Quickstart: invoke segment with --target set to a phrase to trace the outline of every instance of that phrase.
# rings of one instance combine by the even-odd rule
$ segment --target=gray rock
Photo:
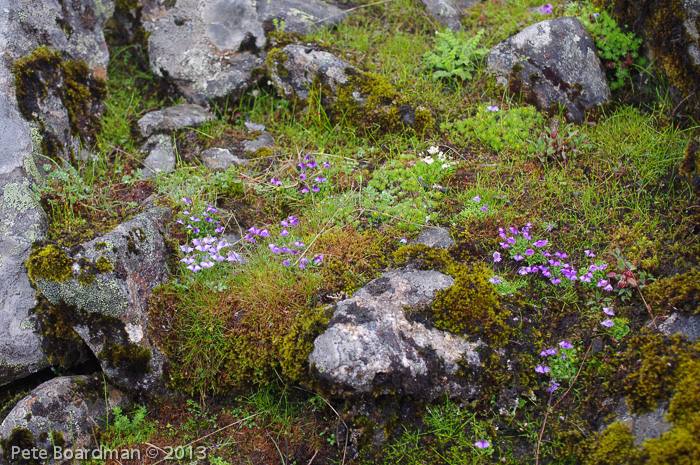
[[[349,80],[346,70],[350,69],[359,72],[356,68],[346,61],[330,53],[299,45],[288,45],[282,49],[279,59],[275,59],[269,69],[271,79],[278,92],[289,100],[295,100],[303,103],[307,101],[314,82],[319,79],[321,85],[329,89],[331,94],[336,94],[339,85],[347,84]]]
[[[226,170],[232,165],[248,164],[248,161],[240,158],[232,154],[228,149],[216,148],[210,148],[201,153],[201,157],[206,167],[213,170]]]
[[[461,19],[465,11],[477,3],[479,0],[420,0],[420,3],[423,4],[426,10],[440,25],[448,28],[455,32],[461,29]]]
[[[74,376],[54,378],[40,385],[18,403],[0,425],[0,439],[8,440],[8,445],[16,445],[20,436],[30,434],[37,454],[46,449],[49,460],[40,460],[36,463],[73,463],[73,460],[54,460],[54,446],[62,447],[62,450],[93,449],[99,445],[94,443],[98,428],[105,426],[111,409],[128,404],[128,399],[110,385],[104,383],[101,377]],[[23,463],[16,449],[3,450],[0,445],[0,463]],[[7,462],[2,461],[3,456]]]
[[[260,134],[256,139],[244,141],[243,146],[243,152],[249,155],[252,155],[262,148],[266,148],[274,151],[274,139],[269,133],[263,132],[265,133]]]
[[[423,244],[429,247],[448,249],[454,246],[455,242],[451,237],[449,232],[446,228],[438,227],[430,227],[424,229],[418,237],[413,243]]]
[[[251,132],[260,131],[260,132],[265,131],[266,128],[265,125],[252,122],[248,121],[244,122],[244,126]]]
[[[700,338],[700,315],[690,314],[686,313],[675,312],[658,326],[659,331],[670,336],[677,334],[682,334],[694,342]]]
[[[629,412],[625,399],[623,398],[618,402],[614,412],[616,416],[614,421],[620,421],[627,425],[630,429],[635,438],[634,442],[636,447],[641,447],[643,443],[646,439],[654,439],[659,437],[670,430],[671,424],[665,421],[665,416],[667,412],[668,404],[660,404],[655,410],[643,414],[633,415]]]
[[[142,137],[148,137],[155,133],[164,132],[172,132],[185,127],[190,127],[195,128],[214,118],[206,109],[199,105],[191,104],[181,104],[175,106],[152,112],[147,114],[138,120],[137,125],[140,133]]]
[[[487,57],[487,66],[499,75],[498,82],[507,88],[509,78],[519,80],[526,91],[532,91],[538,108],[548,112],[554,104],[564,105],[566,117],[573,122],[582,123],[585,115],[585,110],[606,103],[610,97],[610,92],[601,63],[596,53],[594,41],[576,18],[557,18],[532,25],[494,47]]]
[[[175,148],[170,135],[157,134],[150,137],[139,151],[149,154],[143,162],[144,166],[143,173],[143,178],[152,178],[161,173],[165,174],[175,170],[176,162]]]
[[[481,363],[475,350],[482,342],[470,343],[455,335],[435,329],[429,329],[421,323],[408,320],[403,307],[421,308],[429,305],[438,290],[447,288],[454,283],[454,279],[435,271],[418,271],[406,270],[390,272],[370,282],[350,299],[339,302],[326,331],[316,339],[309,360],[319,378],[330,384],[332,392],[357,393],[384,393],[407,394],[431,400],[446,392],[463,397],[473,395],[475,387],[462,384],[453,377],[459,368],[457,363],[461,360],[477,368]]]
[[[102,0],[78,0],[67,2],[56,0],[0,0],[0,47],[3,51],[4,57],[2,65],[3,72],[10,69],[19,60],[28,56],[39,47],[46,46],[52,50],[60,52],[60,61],[66,62],[71,60],[84,61],[93,75],[80,77],[78,81],[88,86],[91,92],[96,91],[84,108],[76,107],[77,116],[71,122],[65,104],[69,102],[74,104],[67,92],[65,84],[66,73],[56,64],[45,60],[38,64],[42,68],[41,79],[47,88],[26,86],[20,81],[19,86],[25,93],[19,103],[25,117],[37,123],[43,137],[51,138],[52,155],[68,160],[80,154],[78,139],[73,136],[74,131],[79,132],[85,146],[92,143],[92,130],[102,111],[102,96],[99,89],[105,82],[98,82],[95,78],[105,78],[109,55],[102,30],[114,11],[114,2]],[[6,75],[0,77],[2,91],[14,93],[14,80]]]
[[[67,251],[52,245],[36,245],[27,264],[36,287],[51,304],[67,309],[74,330],[85,342],[96,356],[107,378],[116,385],[130,391],[149,394],[163,389],[162,371],[165,357],[152,342],[148,334],[147,300],[153,288],[167,280],[167,254],[163,233],[170,210],[162,207],[153,207],[100,237]],[[45,255],[53,247],[52,263],[64,263],[60,266],[54,265],[53,276],[47,276]]]
[[[142,23],[149,33],[148,44],[151,69],[157,74],[170,79],[191,102],[203,104],[211,99],[232,94],[236,96],[258,79],[250,71],[264,66],[265,27],[272,27],[273,18],[284,22],[284,30],[303,34],[314,28],[341,21],[345,18],[341,9],[318,0],[264,0],[260,1],[244,0],[180,0],[172,3],[155,0],[143,0]]]

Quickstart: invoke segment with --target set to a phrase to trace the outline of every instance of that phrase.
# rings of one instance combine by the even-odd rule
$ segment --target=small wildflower
[[[201,219],[195,216],[191,216],[189,219],[193,222],[199,222],[200,220]]]
[[[533,249],[529,249],[529,247],[524,253],[525,255],[530,256],[534,255],[534,253],[535,253]]]
[[[604,313],[610,316],[615,316],[615,314],[612,308],[606,307],[604,307],[603,310]]]
[[[302,188],[300,192],[303,194],[309,193],[311,191],[307,188],[309,187],[306,187]]]
[[[546,354],[549,356],[556,355],[558,354],[558,349],[556,348],[550,348],[546,350]]]
[[[543,364],[538,364],[538,365],[535,369],[536,372],[538,373],[545,374],[549,372],[550,371],[549,367],[545,366],[541,365]]]
[[[290,234],[288,230],[286,228],[284,229],[280,232],[280,236],[288,236]]]
[[[398,242],[405,244],[407,244],[408,240],[407,242],[407,238],[403,237],[405,238],[400,239],[400,241]]]
[[[560,386],[560,384],[553,380],[550,381],[550,386],[545,390],[548,392],[553,392],[557,390]]]
[[[286,259],[282,262],[283,266],[287,267],[291,265],[290,264],[289,260],[286,260]]]
[[[299,219],[295,216],[289,216],[288,218],[290,227],[291,226],[295,226],[299,224],[300,223]]]
[[[176,221],[177,224],[184,225],[184,221],[181,219],[180,219]]]
[[[307,179],[307,175],[305,173],[301,173],[299,176],[299,179],[303,181],[305,181]]]
[[[592,15],[594,18],[598,18],[599,14],[600,13],[594,13]]]
[[[487,206],[482,206],[480,209],[484,212],[488,212],[488,210]]]
[[[309,262],[307,258],[301,258],[299,264],[299,268],[301,269],[305,269]]]
[[[588,250],[584,250],[585,255],[590,258],[594,258],[595,256],[595,254],[589,250],[587,249]]]
[[[427,149],[428,154],[432,155],[436,155],[439,151],[439,147],[437,146],[432,146]]]
[[[196,234],[200,232],[200,229],[198,228],[194,228],[193,231],[194,234]]]
[[[493,106],[490,105],[486,107],[487,111],[493,112],[497,112],[499,111],[499,107],[495,105]]]
[[[505,249],[506,249],[510,248],[510,244],[509,244],[506,242],[500,242],[500,245]]]
[[[516,261],[520,261],[524,259],[524,257],[520,254],[518,254],[514,257],[513,257]]]
[[[187,245],[184,245],[180,246],[181,251],[185,253],[189,253],[193,251],[193,248]]]
[[[511,237],[508,237],[506,241],[510,244],[514,244],[516,243],[516,239],[514,237],[510,236]]]
[[[197,272],[203,269],[198,265],[193,263],[186,268],[193,272]]]
[[[565,259],[567,256],[567,254],[562,252],[557,252],[556,251],[555,256],[560,259]]]
[[[186,264],[187,265],[194,263],[195,260],[193,258],[189,257],[185,257],[179,261],[182,262]]]
[[[551,257],[551,253],[547,252],[543,252],[545,251],[541,252],[541,255],[546,258],[547,258]]]
[[[305,244],[303,242],[299,241],[294,241],[293,244],[294,245],[299,248],[301,248],[305,247]]]
[[[541,239],[537,241],[532,245],[538,248],[540,248],[548,244],[548,241],[543,239]],[[543,254],[544,256],[544,253]]]
[[[524,238],[528,240],[532,240],[532,238],[528,231],[524,229],[523,228],[522,234]]]
[[[316,256],[315,256],[313,260],[314,265],[319,265],[323,262],[324,256],[324,254],[320,254]]]
[[[202,267],[208,269],[214,266],[215,264],[214,262],[210,261],[203,261],[199,263]]]
[[[277,186],[282,186],[282,181],[277,179],[273,177],[270,182],[274,185]]]
[[[541,6],[540,9],[541,13],[544,14],[548,15],[552,14],[553,9],[552,4],[548,3],[546,4]]]
[[[271,251],[276,254],[280,254],[280,247],[273,243],[269,243],[268,245]]]
[[[223,226],[219,226],[214,230],[216,234],[221,233],[224,231],[224,227]]]
[[[567,341],[565,340],[559,343],[559,346],[565,349],[572,349],[573,347],[574,346]]]
[[[609,328],[613,326],[614,324],[614,322],[612,320],[608,319],[600,323],[602,325],[605,327]]]
[[[546,357],[548,354],[546,350],[544,350],[539,353],[539,356],[544,357]]]
[[[494,262],[500,262],[501,260],[501,254],[498,252],[494,252],[493,255]]]
[[[320,192],[320,188],[317,186],[315,186],[310,189],[314,192]]]
[[[519,232],[517,228],[515,227],[509,227],[510,232],[515,235],[519,234]]]
[[[286,228],[290,226],[289,222],[287,220],[283,220],[279,223],[285,228]]]
[[[609,284],[607,284],[604,288],[604,290],[608,291],[612,291],[613,289],[613,287]]]
[[[326,162],[323,162],[322,165],[325,168],[330,168],[331,164],[330,166],[330,163]]]
[[[246,234],[244,237],[248,242],[255,243],[255,238],[250,234]]]
[[[476,196],[472,199],[472,200],[476,202],[480,202],[481,200],[481,199],[478,195]]]
[[[507,237],[507,235],[503,228],[499,228],[499,236],[504,239],[508,238]]]
[[[306,165],[302,163],[298,164],[298,167],[301,169],[305,169],[306,167]]]
[[[489,282],[495,285],[498,284],[499,284],[502,282],[501,278],[500,278],[496,276],[489,279]]]
[[[219,210],[211,205],[208,205],[206,211],[206,212],[211,213],[217,213],[218,211]]]
[[[488,441],[484,440],[480,440],[474,443],[474,445],[479,449],[489,448],[490,444]]]
[[[318,183],[322,183],[327,181],[327,178],[320,176],[313,179]]]
[[[557,278],[553,278],[555,279],[551,279],[551,283],[555,285],[557,285],[561,283],[562,282],[561,279]]]
[[[515,322],[518,322],[519,320],[519,316],[518,318],[517,316],[513,318],[514,323]]]
[[[555,227],[554,224],[549,224],[545,227],[548,231],[552,231],[554,228]]]
[[[608,285],[608,281],[603,279],[602,279],[597,283],[596,287],[606,287],[604,286]]]
[[[186,199],[188,198],[184,197],[180,200],[184,203],[188,205],[190,205],[192,204],[192,200],[190,199]]]
[[[311,162],[307,164],[308,167],[313,169],[317,167],[318,165],[318,163],[314,161]]]

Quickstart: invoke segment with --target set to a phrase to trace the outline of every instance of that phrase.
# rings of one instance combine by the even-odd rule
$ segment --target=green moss
[[[648,286],[646,292],[650,301],[654,303],[654,308],[661,308],[669,311],[674,310],[678,310],[695,313],[700,313],[700,270],[691,270],[686,273],[680,274],[675,276],[662,278],[654,282]]]
[[[320,335],[326,328],[330,319],[329,310],[322,308],[311,308],[309,309],[303,309],[297,317],[289,333],[285,336],[280,348],[279,360],[284,375],[293,381],[298,382],[304,381],[305,376],[308,374],[308,359],[309,355],[313,349],[313,343],[316,337]]]
[[[37,459],[24,459],[16,457],[12,457],[12,447],[18,447],[22,450],[30,450],[36,447],[36,445],[33,433],[29,430],[25,428],[14,428],[8,438],[4,439],[0,439],[0,446],[3,450],[3,455],[7,463],[12,463],[18,465],[40,465],[41,461]]]
[[[637,463],[637,452],[634,447],[634,437],[628,426],[621,422],[615,422],[609,426],[598,438],[592,446],[589,454],[584,461],[585,465],[623,465]]]
[[[53,431],[51,434],[51,441],[53,446],[62,448],[65,447],[66,443],[62,432],[60,431]]]
[[[108,340],[96,357],[101,360],[105,361],[109,367],[117,369],[126,370],[130,373],[137,374],[143,374],[151,371],[150,363],[151,355],[150,349],[133,343],[129,341],[124,344],[116,344]]]
[[[34,310],[37,321],[37,327],[42,343],[42,349],[51,365],[63,370],[74,366],[82,361],[87,360],[91,353],[80,336],[73,329],[72,313],[65,305],[53,305],[42,297]]]
[[[272,157],[274,155],[274,151],[271,148],[267,147],[262,147],[257,150],[248,156],[248,158],[253,159],[259,159]],[[242,184],[241,187],[242,189]]]
[[[280,78],[287,78],[289,75],[284,65],[289,59],[288,55],[280,48],[274,48],[269,50],[266,58],[267,68],[271,70],[274,69]],[[282,83],[275,79],[272,79],[274,85],[280,95],[285,95],[284,89],[282,87]]]
[[[685,425],[695,421],[695,417],[700,411],[700,360],[691,360],[682,364],[679,368],[681,377],[675,386],[675,392],[668,409],[666,420],[676,425]]]
[[[89,143],[100,128],[102,101],[107,96],[107,84],[104,79],[94,76],[85,62],[71,59],[64,59],[61,52],[46,46],[36,48],[30,55],[17,60],[13,64],[16,94],[19,108],[25,118],[38,124],[43,138],[42,149],[45,155],[57,161],[64,155],[74,155],[65,153],[71,147],[66,147],[41,119],[41,101],[47,98],[50,91],[59,97],[68,114],[72,135],[81,137],[84,143]]]
[[[683,425],[674,425],[671,430],[666,433],[659,438],[645,441],[642,452],[643,457],[646,465],[694,465],[700,463],[700,412],[695,412]]]
[[[403,128],[401,107],[409,107],[408,102],[394,87],[390,82],[383,77],[373,73],[359,71],[348,67],[345,71],[348,76],[348,83],[339,85],[332,107],[333,118],[350,126],[360,128],[368,132],[394,132]]]
[[[417,134],[423,134],[428,132],[433,129],[436,123],[434,119],[430,110],[421,106],[415,109],[415,117],[413,127]]]
[[[696,197],[700,198],[700,141],[694,139],[689,142],[685,150],[683,160],[680,166],[680,170],[688,179],[691,184],[694,193]]]
[[[38,279],[43,279],[56,282],[64,282],[72,277],[72,268],[75,261],[69,257],[65,250],[61,249],[57,245],[41,241],[33,245],[29,257],[26,262],[27,271],[31,281],[35,284]]]

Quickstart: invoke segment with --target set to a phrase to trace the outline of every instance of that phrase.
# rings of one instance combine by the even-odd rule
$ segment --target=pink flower
[[[479,449],[489,448],[490,444],[488,441],[484,440],[480,440],[473,444]]]
[[[614,322],[612,320],[608,319],[600,323],[602,325],[605,327],[609,328],[613,326],[614,324]]]
[[[501,260],[501,254],[498,252],[494,252],[493,255],[494,262],[500,262]]]

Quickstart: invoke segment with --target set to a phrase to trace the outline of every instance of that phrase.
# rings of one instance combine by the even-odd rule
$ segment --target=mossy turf
[[[226,240],[248,261],[194,272],[187,269],[177,248],[199,234],[174,221],[169,228],[172,240],[171,280],[154,293],[149,311],[150,334],[169,359],[168,380],[183,399],[148,406],[150,421],[159,420],[150,442],[162,447],[200,438],[220,463],[505,463],[594,464],[615,463],[670,464],[698,455],[697,345],[679,336],[661,336],[654,328],[673,312],[697,313],[700,246],[698,197],[697,124],[679,111],[669,88],[656,80],[640,89],[638,74],[616,91],[610,105],[589,114],[589,124],[575,127],[553,115],[531,113],[525,94],[499,87],[478,60],[470,80],[434,79],[422,56],[436,47],[435,24],[416,1],[396,0],[379,4],[364,2],[335,28],[319,30],[302,40],[332,52],[363,70],[354,77],[382,109],[410,102],[422,127],[402,124],[398,113],[360,114],[350,99],[341,100],[334,113],[284,100],[264,80],[238,102],[216,102],[214,122],[175,134],[179,164],[173,172],[149,181],[137,181],[140,157],[132,125],[144,112],[178,103],[156,78],[132,66],[130,57],[144,56],[137,46],[113,49],[107,106],[96,142],[101,159],[51,183],[43,195],[51,216],[50,239],[73,246],[82,236],[131,215],[149,194],[172,205],[183,221],[214,206]],[[334,304],[386,271],[401,266],[442,271],[455,277],[455,285],[439,294],[431,308],[407,310],[415,320],[486,343],[479,351],[482,367],[463,366],[457,375],[480,386],[471,396],[422,405],[412,400],[379,395],[362,405],[317,397],[306,359],[316,336],[323,331]],[[488,47],[538,20],[564,15],[564,2],[554,2],[552,16],[541,14],[541,1],[487,0],[468,10],[456,39],[464,40],[485,29],[479,46]],[[274,148],[249,158],[249,164],[214,173],[203,167],[198,153],[208,147],[225,147],[242,156],[243,141],[255,136],[242,125],[246,121],[264,124],[275,140]],[[612,412],[623,398],[635,414],[668,403],[672,430],[639,448]],[[292,214],[301,220],[292,232],[308,258],[323,254],[323,263],[300,269],[297,255],[286,267],[266,243],[283,240],[281,223]],[[613,290],[577,279],[555,284],[540,271],[558,251],[582,276],[592,265]],[[31,268],[32,278],[68,279],[70,264],[56,245],[34,251],[30,263],[54,262],[56,266]],[[406,244],[427,225],[447,227],[456,244],[447,251]],[[317,191],[302,193],[301,165],[311,160],[327,164]],[[243,238],[252,227],[268,229],[271,238],[252,243]],[[566,357],[539,354],[571,344]],[[504,249],[508,237],[518,227],[517,243]],[[274,48],[298,39],[281,34]],[[550,257],[526,253],[528,246],[549,253]],[[527,242],[521,232],[528,223],[533,241]],[[477,449],[476,441],[489,441],[489,448]],[[538,267],[538,273],[522,273],[525,267]],[[145,354],[125,354],[145,361]]]

